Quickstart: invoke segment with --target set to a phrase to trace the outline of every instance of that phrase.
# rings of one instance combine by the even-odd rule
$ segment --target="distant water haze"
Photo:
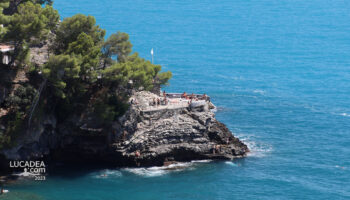
[[[247,158],[229,162],[184,163],[184,169],[172,171],[163,168],[115,169],[92,170],[73,176],[74,172],[63,172],[58,175],[48,176],[45,182],[25,182],[10,186],[8,190],[21,194],[29,194],[48,199],[135,199],[173,199],[179,200],[204,199],[350,199],[350,33],[350,1],[338,0],[221,0],[217,1],[201,0],[183,0],[175,1],[153,0],[114,1],[106,0],[55,0],[54,6],[60,13],[63,18],[79,13],[95,16],[99,25],[107,31],[107,35],[120,31],[129,33],[133,46],[133,50],[139,52],[142,57],[151,60],[150,50],[154,48],[154,63],[162,65],[164,70],[172,70],[173,76],[170,86],[163,89],[170,92],[207,93],[217,108],[216,117],[230,128],[237,136],[248,144],[252,151]],[[108,175],[101,178],[100,174]]]

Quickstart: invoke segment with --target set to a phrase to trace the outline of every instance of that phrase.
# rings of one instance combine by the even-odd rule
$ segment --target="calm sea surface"
[[[350,199],[350,1],[340,0],[189,0],[170,1],[158,0],[127,0],[123,1],[101,0],[55,0],[55,7],[64,18],[79,13],[95,16],[98,24],[107,31],[107,36],[119,30],[129,33],[135,50],[143,57],[150,59],[150,50],[154,47],[155,63],[162,65],[165,70],[171,70],[174,76],[169,87],[164,89],[170,92],[207,93],[218,107],[217,118],[228,126],[237,136],[248,144],[253,151],[247,158],[231,162],[218,162],[186,163],[188,169],[172,172],[160,168],[81,170],[79,174],[73,171],[47,177],[47,181],[39,182],[24,181],[8,186],[10,199],[41,199],[56,200],[153,199],[174,199],[178,200],[207,199]],[[108,174],[102,179],[100,174]]]

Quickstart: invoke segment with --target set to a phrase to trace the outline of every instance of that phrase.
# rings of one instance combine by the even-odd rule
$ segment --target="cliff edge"
[[[137,165],[145,166],[154,165],[161,165],[165,162],[170,161],[187,161],[199,159],[231,159],[244,156],[249,151],[246,145],[243,143],[230,132],[225,125],[216,120],[214,112],[212,111],[213,105],[209,100],[201,100],[196,97],[194,101],[183,99],[176,95],[167,94],[167,101],[166,105],[152,105],[152,101],[165,98],[149,92],[139,92],[130,97],[133,103],[128,111],[119,121],[117,129],[120,134],[116,137],[118,142],[114,143],[115,150],[122,157],[133,162]]]
[[[55,115],[47,115],[32,128],[27,130],[13,148],[0,150],[0,168],[6,168],[9,160],[44,160],[50,163],[65,163],[69,164],[76,163],[105,163],[109,165],[122,167],[129,166],[160,166],[175,162],[208,159],[228,160],[245,156],[249,150],[246,145],[233,135],[226,126],[215,119],[215,115],[213,111],[214,106],[209,99],[199,99],[195,96],[192,100],[180,98],[178,94],[168,94],[166,97],[143,91],[134,93],[130,99],[130,106],[126,113],[107,127],[98,127],[94,122],[93,116],[83,118],[75,116],[75,113],[63,123],[57,123]]]

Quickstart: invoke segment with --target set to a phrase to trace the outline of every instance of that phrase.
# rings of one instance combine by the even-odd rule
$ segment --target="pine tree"
[[[8,8],[9,6],[9,0],[2,0],[4,1],[0,2],[0,39],[3,38],[6,33],[6,27],[10,20],[10,16],[5,15],[4,13],[4,9]]]
[[[28,52],[28,46],[33,43],[35,44],[41,41],[46,40],[49,32],[54,31],[57,25],[59,20],[59,16],[58,12],[51,7],[47,5],[43,7],[39,4],[34,4],[30,1],[22,4],[18,7],[18,12],[12,15],[7,27],[7,31],[3,38],[7,41],[13,42],[15,47],[14,53],[14,57],[19,63],[23,62]]]
[[[104,60],[105,58],[104,66],[105,68],[107,63],[108,64],[112,63],[111,60],[112,57],[117,56],[118,63],[119,62],[125,62],[127,58],[132,51],[132,45],[130,41],[129,40],[129,35],[126,33],[121,32],[117,32],[117,33],[111,35],[104,44],[102,49]]]

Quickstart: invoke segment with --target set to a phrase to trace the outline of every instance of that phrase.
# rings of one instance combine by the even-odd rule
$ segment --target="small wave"
[[[215,109],[217,110],[214,112],[228,112],[232,111],[232,110],[226,107],[216,107]]]
[[[122,170],[124,170],[131,173],[142,176],[146,177],[150,177],[161,176],[167,173],[167,172],[163,170],[158,168],[159,167],[153,167],[149,168],[126,168]]]
[[[347,168],[343,166],[336,165],[335,167],[338,168],[342,170],[346,170]]]
[[[265,93],[265,91],[264,90],[256,89],[252,91],[254,92],[252,93],[258,93],[256,94],[264,95]]]
[[[21,173],[17,173],[13,174],[14,176],[27,177],[31,177],[36,176],[39,174],[35,174],[28,172],[23,172]]]
[[[101,170],[103,171],[96,172],[92,174],[94,176],[92,177],[99,178],[111,178],[120,177],[122,176],[122,172],[121,174],[120,170],[111,170],[105,169],[107,170]]]
[[[350,114],[344,113],[339,114],[342,116],[349,117],[350,117]]]
[[[272,151],[272,146],[265,144],[252,141],[247,141],[245,142],[250,150],[250,154],[249,152],[248,156],[253,157],[264,157],[269,153]]]
[[[271,145],[260,142],[257,142],[257,139],[253,137],[255,136],[249,135],[236,135],[241,141],[247,145],[250,151],[248,155],[250,157],[264,157],[274,150],[273,149]]]
[[[237,167],[239,166],[235,163],[231,161],[226,161],[225,164],[227,164],[231,166]]]
[[[172,172],[177,172],[187,170],[193,170],[197,164],[198,165],[205,163],[208,163],[212,161],[213,160],[193,160],[195,161],[179,163],[172,164],[168,166],[153,167],[143,168],[124,168],[123,170],[127,172],[135,174],[140,176],[147,177],[153,177],[162,176]]]
[[[190,162],[194,163],[208,163],[213,161],[211,160],[194,160]]]

